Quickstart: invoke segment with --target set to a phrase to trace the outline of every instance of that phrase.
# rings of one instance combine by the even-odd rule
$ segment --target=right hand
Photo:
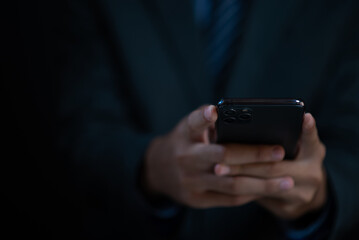
[[[169,197],[178,202],[194,208],[204,208],[226,206],[239,206],[264,196],[270,195],[270,192],[279,191],[278,187],[280,179],[263,179],[240,176],[219,176],[214,173],[215,166],[223,162],[231,162],[237,164],[278,161],[282,160],[284,156],[284,150],[281,150],[278,157],[278,146],[231,144],[226,146],[210,143],[210,133],[213,129],[218,116],[214,105],[200,107],[191,113],[181,121],[171,132],[166,135],[155,138],[150,144],[145,155],[144,170],[144,185],[146,192],[155,195],[164,195]]]

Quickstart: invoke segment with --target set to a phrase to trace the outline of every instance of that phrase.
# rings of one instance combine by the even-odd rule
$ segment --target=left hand
[[[295,160],[274,162],[254,163],[238,165],[231,165],[224,162],[216,165],[215,170],[215,175],[232,176],[245,176],[263,179],[269,179],[283,177],[288,177],[292,180],[286,183],[292,186],[286,186],[289,191],[281,191],[270,197],[263,197],[258,199],[257,202],[279,217],[285,219],[296,219],[305,214],[323,207],[326,201],[326,174],[323,166],[323,162],[326,152],[324,144],[320,140],[318,135],[315,121],[312,115],[308,113],[304,116],[303,127],[300,143],[300,150]]]

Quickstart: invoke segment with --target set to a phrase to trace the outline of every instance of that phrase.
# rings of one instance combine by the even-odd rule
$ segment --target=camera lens
[[[234,117],[228,117],[223,120],[223,121],[228,124],[232,123],[236,121],[236,118]]]
[[[242,121],[250,121],[252,119],[252,115],[249,113],[243,113],[239,115],[239,119]]]
[[[226,116],[232,116],[236,115],[236,110],[234,109],[228,109],[224,110],[223,114]]]

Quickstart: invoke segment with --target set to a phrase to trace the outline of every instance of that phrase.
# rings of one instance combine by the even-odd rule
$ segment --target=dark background
[[[81,217],[81,209],[80,198],[75,188],[70,184],[71,178],[67,163],[60,157],[53,154],[52,138],[54,127],[54,119],[53,106],[55,102],[58,69],[64,64],[66,51],[57,45],[61,40],[61,34],[68,23],[66,17],[66,4],[59,1],[6,1],[1,8],[3,34],[2,35],[3,43],[1,48],[2,84],[2,136],[3,140],[2,149],[2,184],[5,203],[2,204],[2,235],[9,239],[27,236],[35,236],[40,239],[62,239],[66,236],[73,236],[82,229],[77,224]]]

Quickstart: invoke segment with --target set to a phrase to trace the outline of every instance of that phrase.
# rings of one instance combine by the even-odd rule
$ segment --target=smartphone
[[[218,119],[216,122],[216,142],[221,144],[226,143],[260,144],[281,145],[285,148],[285,159],[294,159],[298,150],[298,143],[301,132],[305,109],[303,101],[296,99],[252,99],[230,98],[220,99],[217,105]]]

